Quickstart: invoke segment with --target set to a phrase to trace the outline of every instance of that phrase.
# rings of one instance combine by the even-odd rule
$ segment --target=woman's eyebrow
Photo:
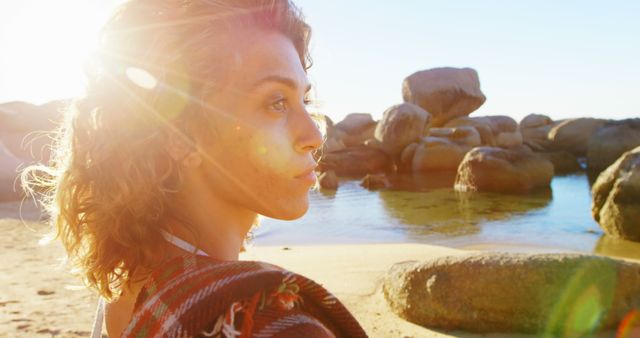
[[[258,87],[266,83],[273,82],[279,83],[291,88],[295,90],[299,87],[297,82],[291,78],[277,75],[269,75],[260,79],[255,82],[249,87],[253,90]],[[305,89],[305,93],[311,90],[311,84],[307,84]]]

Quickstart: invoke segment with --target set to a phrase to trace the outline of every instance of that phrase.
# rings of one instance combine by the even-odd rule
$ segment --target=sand
[[[38,219],[38,211],[28,205],[22,213],[26,220],[17,220],[17,204],[0,204],[0,294],[0,337],[88,337],[90,332],[97,298],[87,290],[79,287],[78,279],[70,275],[61,264],[63,249],[56,241],[43,246],[38,243],[47,229]],[[403,320],[390,311],[381,292],[381,280],[388,268],[395,263],[408,260],[419,260],[437,256],[466,254],[473,251],[421,244],[358,244],[348,245],[252,246],[240,259],[267,261],[312,278],[334,293],[349,308],[371,337],[529,337],[525,335],[503,334],[478,335],[462,332],[442,332],[426,329]]]

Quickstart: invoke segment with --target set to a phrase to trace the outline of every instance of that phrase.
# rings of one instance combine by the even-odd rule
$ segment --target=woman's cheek
[[[289,176],[293,175],[292,170],[296,169],[291,167],[294,163],[293,158],[293,147],[285,130],[274,129],[268,130],[256,130],[250,142],[249,151],[257,164],[262,170],[266,170],[278,176]]]

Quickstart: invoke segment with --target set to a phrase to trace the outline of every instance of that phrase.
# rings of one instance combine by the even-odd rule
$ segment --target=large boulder
[[[326,139],[323,145],[322,149],[322,153],[330,153],[339,151],[345,149],[346,147],[344,143],[341,139],[333,137]]]
[[[560,337],[589,337],[593,331],[615,329],[627,313],[640,307],[640,264],[621,261],[599,256],[572,254],[524,254],[484,253],[471,255],[441,257],[422,262],[409,261],[396,264],[387,273],[383,282],[383,291],[387,301],[394,312],[406,320],[428,328],[477,332],[533,333],[537,336]]]
[[[587,164],[589,173],[592,177],[596,177],[600,172],[604,170],[617,160],[624,153],[640,145],[640,119],[629,119],[609,123],[596,132],[588,141]]]
[[[443,126],[447,121],[460,116],[467,116],[481,106],[487,100],[480,88],[480,84],[477,72],[470,68],[454,68],[447,67],[426,70],[417,72],[407,77],[403,82],[403,98],[405,102],[417,104],[431,114],[433,118],[432,125],[436,127]]]
[[[319,162],[318,169],[321,172],[332,170],[339,176],[363,176],[368,174],[384,172],[390,170],[390,164],[389,157],[381,150],[362,145],[330,153],[324,154]]]
[[[556,151],[567,151],[579,157],[585,156],[587,152],[588,142],[591,136],[606,123],[607,120],[591,118],[578,118],[574,119],[569,119],[561,122],[552,128],[549,132],[548,136],[551,143],[550,148]]]
[[[527,193],[538,188],[549,187],[554,174],[553,164],[548,160],[534,153],[523,146],[517,149],[507,149],[492,147],[476,147],[466,154],[459,167],[455,183],[455,189],[459,191],[478,191],[502,193]]]
[[[366,189],[371,190],[377,190],[381,189],[388,188],[391,184],[385,174],[381,173],[382,174],[367,174],[361,181],[360,185]]]
[[[521,128],[536,128],[551,125],[553,124],[553,120],[549,117],[545,115],[539,114],[529,114],[522,119],[519,124]]]
[[[467,126],[452,128],[432,128],[428,131],[430,136],[422,138],[415,149],[410,144],[401,155],[401,162],[403,166],[410,165],[412,172],[423,173],[434,171],[455,171],[467,152],[473,148],[481,144],[481,137],[475,128]]]
[[[592,188],[593,201],[592,206],[592,213],[594,218],[608,235],[619,238],[640,242],[640,146],[626,153],[612,165],[600,174]]]
[[[341,132],[340,139],[345,145],[347,147],[351,147],[363,144],[367,140],[374,137],[374,134],[377,124],[373,119],[370,114],[362,113],[353,113],[348,115],[340,122],[335,125],[335,128]]]
[[[318,180],[320,187],[324,189],[335,190],[339,189],[338,188],[339,182],[338,178],[336,174],[333,170],[329,170],[329,171],[324,172],[319,175]]]
[[[371,127],[376,125],[376,122],[369,113],[351,113],[346,116],[343,120],[336,124],[335,123],[335,128],[341,129],[348,134],[358,134]]]
[[[522,134],[524,144],[537,151],[543,151],[549,148],[551,144],[549,140],[549,133],[555,124],[553,120],[546,115],[536,114],[529,114],[520,121],[520,130]]]
[[[425,110],[416,105],[409,103],[404,103],[391,107],[384,112],[382,117],[375,130],[375,137],[381,144],[382,149],[393,158],[397,157],[407,145],[420,139],[425,134],[425,129],[429,128],[431,117]]]
[[[434,137],[445,138],[460,145],[470,147],[474,147],[479,146],[482,144],[480,135],[476,128],[467,126],[460,126],[462,127],[448,128],[433,128],[429,129],[429,136]]]
[[[569,174],[581,171],[582,167],[578,158],[574,155],[566,151],[555,151],[553,152],[538,152],[537,154],[547,159],[553,164],[554,168],[554,175],[562,175]]]
[[[8,151],[16,157],[22,160],[27,164],[40,163],[48,163],[51,158],[50,150],[51,142],[51,133],[59,126],[63,116],[63,111],[68,108],[69,100],[59,100],[50,102],[40,106],[18,101],[0,104],[0,139]]]
[[[518,123],[512,117],[497,115],[495,116],[471,117],[463,117],[457,118],[446,123],[444,126],[450,128],[464,126],[472,126],[477,129],[481,136],[482,144],[488,146],[494,146],[506,148],[510,148],[517,147],[523,144],[523,138],[520,132]]]
[[[19,182],[16,180],[19,174],[18,171],[22,165],[22,161],[13,156],[4,146],[0,141],[0,202],[4,201],[17,200],[22,194],[19,186]]]
[[[465,155],[471,148],[456,143],[447,138],[437,137],[425,137],[420,141],[415,149],[411,162],[411,171],[415,173],[427,173],[433,171],[456,171],[463,159]]]

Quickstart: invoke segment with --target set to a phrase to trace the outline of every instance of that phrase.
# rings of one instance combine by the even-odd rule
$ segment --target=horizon
[[[640,116],[639,104],[634,101],[634,85],[640,75],[640,49],[634,33],[640,32],[640,22],[634,21],[634,13],[640,13],[640,3],[615,1],[604,4],[594,1],[537,2],[529,0],[516,3],[494,0],[481,3],[468,1],[444,2],[407,0],[390,5],[357,0],[345,3],[333,0],[320,3],[309,0],[297,0],[296,4],[301,8],[313,30],[311,48],[314,64],[308,75],[316,90],[320,111],[337,122],[349,113],[359,112],[370,113],[377,121],[388,107],[402,102],[401,85],[404,78],[417,71],[441,67],[470,67],[478,72],[482,90],[487,98],[485,104],[470,116],[507,115],[519,120],[530,112],[544,114],[556,119],[579,117],[596,117],[620,119]],[[91,48],[99,28],[119,0],[61,0],[55,3],[34,0],[0,4],[0,44],[7,50],[0,55],[0,102],[21,100],[36,104],[81,95],[83,87],[82,60]]]

